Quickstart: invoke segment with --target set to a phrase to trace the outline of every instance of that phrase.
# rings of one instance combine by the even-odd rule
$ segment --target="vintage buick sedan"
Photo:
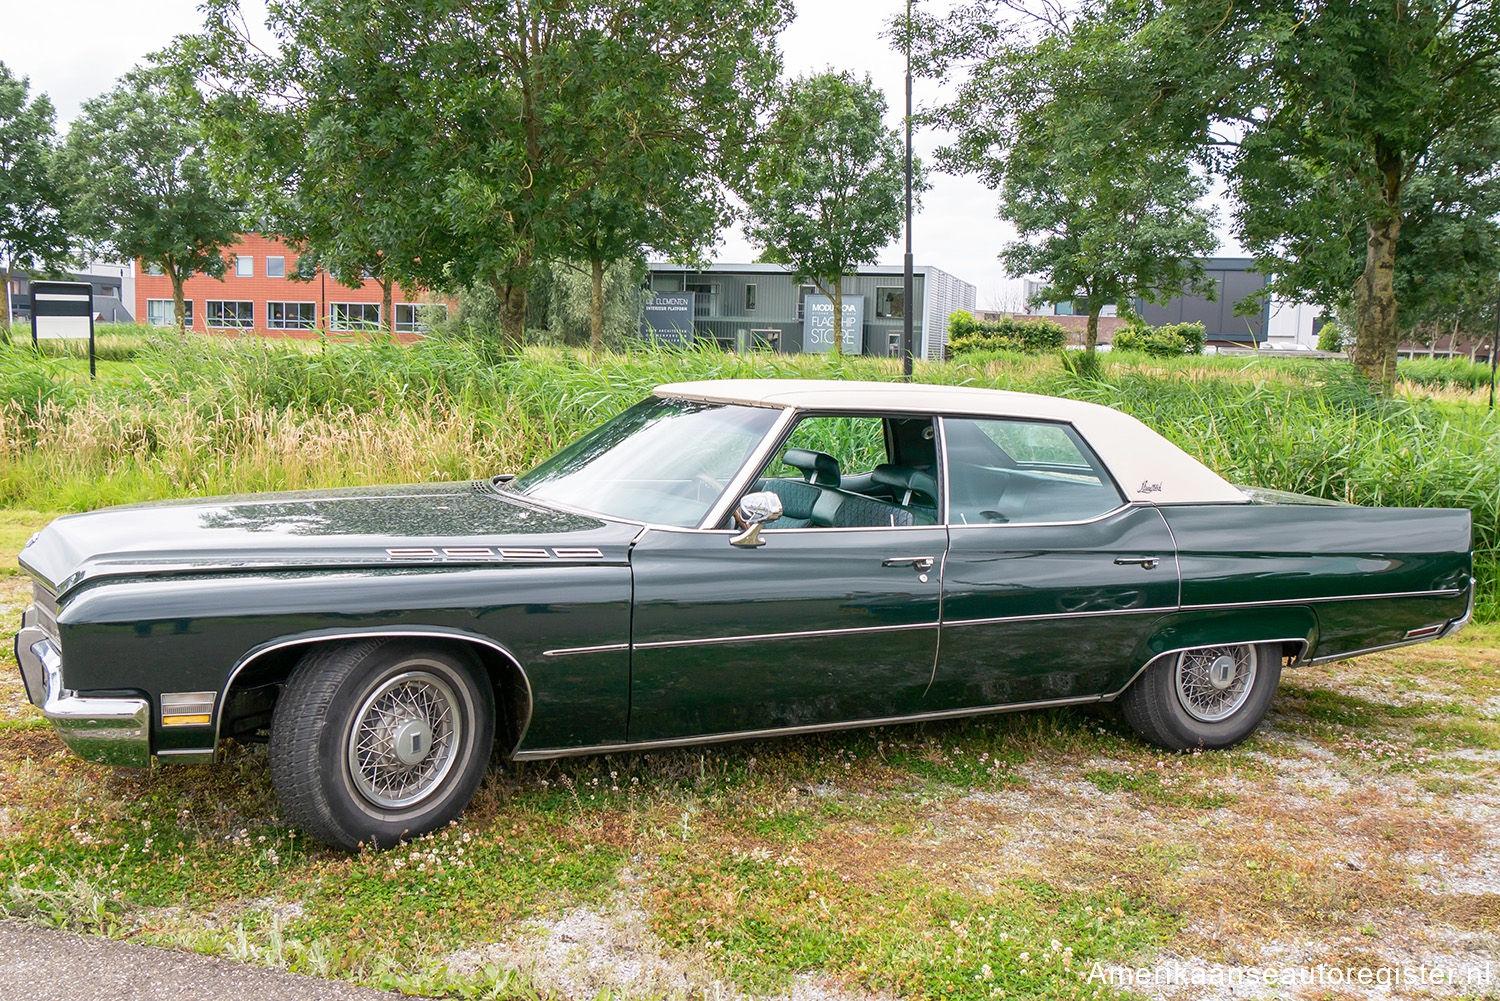
[[[1267,711],[1283,668],[1448,636],[1467,621],[1474,597],[1469,511],[1365,508],[1234,486],[1136,420],[1105,407],[1050,397],[945,386],[769,380],[669,384],[524,475],[464,483],[289,493],[124,507],[58,519],[20,553],[36,587],[15,646],[28,695],[79,755],[106,764],[214,761],[222,740],[268,740],[271,777],[288,817],[312,836],[339,847],[386,846],[449,822],[468,804],[495,749],[512,761],[653,748],[1066,705],[1115,702],[1142,737],[1171,749],[1222,748],[1247,738]]]

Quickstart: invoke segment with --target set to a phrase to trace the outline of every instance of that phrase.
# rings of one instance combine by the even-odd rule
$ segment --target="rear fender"
[[[1136,661],[1140,666],[1131,683],[1154,661],[1169,654],[1200,647],[1258,643],[1279,643],[1287,656],[1292,656],[1298,664],[1315,645],[1317,638],[1317,619],[1312,609],[1305,606],[1264,606],[1252,608],[1180,612],[1161,618],[1149,638],[1136,653]],[[1120,691],[1129,688],[1129,682]]]

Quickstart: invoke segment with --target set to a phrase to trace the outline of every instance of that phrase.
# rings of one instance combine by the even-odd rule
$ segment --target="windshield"
[[[769,408],[689,402],[651,398],[626,410],[511,483],[509,487],[526,496],[623,519],[684,527],[696,527],[774,424],[781,411]]]

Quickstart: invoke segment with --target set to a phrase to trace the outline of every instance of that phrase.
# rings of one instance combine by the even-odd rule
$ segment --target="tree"
[[[174,85],[171,75],[158,67],[132,69],[114,89],[85,103],[80,117],[72,124],[63,149],[63,166],[71,212],[84,236],[123,259],[139,259],[159,267],[171,279],[177,328],[185,327],[183,282],[195,273],[221,277],[226,267],[225,249],[235,242],[243,221],[241,207],[211,176],[202,127],[202,106],[194,94]]]
[[[43,93],[28,101],[29,84],[26,78],[17,78],[0,62],[0,281],[6,290],[4,313],[0,317],[0,335],[8,339],[11,319],[10,284],[14,272],[21,268],[33,273],[61,268],[69,258],[69,235],[60,210],[61,200],[52,166],[54,133],[52,104]]]
[[[418,5],[390,0],[317,0],[271,7],[268,24],[278,44],[270,51],[258,50],[240,15],[238,0],[212,0],[198,50],[212,92],[278,120],[287,142],[305,131],[320,163],[343,165],[365,197],[342,200],[349,213],[368,213],[369,246],[380,251],[390,274],[427,285],[489,284],[499,302],[506,343],[517,348],[525,328],[527,293],[538,263],[554,259],[605,262],[649,246],[677,244],[663,221],[687,222],[687,214],[663,212],[680,187],[716,203],[713,187],[694,180],[731,162],[730,152],[743,149],[755,97],[775,75],[774,36],[790,15],[788,0],[436,0]],[[307,153],[289,158],[315,180]]]
[[[412,141],[426,125],[418,110],[423,83],[395,56],[423,22],[407,5],[361,2],[271,9],[268,24],[281,44],[270,52],[255,45],[236,3],[220,0],[207,5],[205,34],[178,39],[173,55],[174,68],[207,95],[210,148],[216,171],[272,230],[300,251],[298,272],[310,278],[319,269],[352,288],[371,275],[381,288],[383,326],[394,334],[393,285],[420,288],[438,277],[407,265],[421,257],[420,229],[408,215],[427,182],[412,166]],[[350,41],[343,49],[318,44],[326,36]]]
[[[1207,290],[1201,258],[1216,249],[1212,213],[1200,206],[1208,184],[1190,162],[1194,146],[1130,110],[1134,87],[1128,78],[1096,86],[1129,58],[1116,25],[1087,20],[1028,22],[1029,30],[1001,30],[997,19],[1010,5],[984,4],[958,10],[949,20],[914,24],[912,41],[927,72],[943,77],[959,64],[967,68],[952,100],[929,116],[952,131],[953,140],[939,152],[939,162],[950,171],[972,174],[1000,193],[999,217],[1015,225],[1019,239],[1000,254],[1010,272],[1042,276],[1032,304],[1074,301],[1088,314],[1085,350],[1092,355],[1098,343],[1098,318],[1106,305],[1128,308],[1136,297],[1160,303],[1186,290]],[[895,24],[899,44],[906,45],[905,23]]]
[[[1489,0],[1370,0],[1362,2],[1251,0],[1228,5],[1220,0],[1091,0],[1081,18],[1119,33],[1127,45],[1127,60],[1094,77],[1099,90],[1125,82],[1138,103],[1134,113],[1152,117],[1175,134],[1199,136],[1208,161],[1224,174],[1239,205],[1240,234],[1283,293],[1326,289],[1353,255],[1358,269],[1339,296],[1354,314],[1354,364],[1371,381],[1389,390],[1395,378],[1402,229],[1408,217],[1413,180],[1438,176],[1437,164],[1468,165],[1453,179],[1466,188],[1493,176],[1494,160],[1450,155],[1490,132],[1500,110],[1500,6]],[[1356,221],[1352,247],[1340,240],[1347,217]]]
[[[847,72],[828,72],[793,80],[779,97],[769,117],[766,137],[742,193],[748,212],[747,234],[764,248],[763,260],[788,266],[797,281],[808,283],[832,300],[835,329],[834,351],[843,352],[843,278],[861,265],[875,262],[881,249],[897,237],[904,217],[904,148],[899,131],[885,126],[886,99],[867,76],[859,79]],[[920,164],[914,164],[914,189],[925,190],[926,185]]]

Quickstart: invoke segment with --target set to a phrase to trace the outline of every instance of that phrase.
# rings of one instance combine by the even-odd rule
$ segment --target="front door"
[[[634,742],[794,728],[811,729],[918,713],[935,664],[946,531],[937,515],[936,459],[931,420],[844,416],[803,418],[750,489],[772,489],[785,499],[785,518],[768,526],[760,548],[735,548],[729,531],[647,530],[632,550],[634,602],[629,738]]]

